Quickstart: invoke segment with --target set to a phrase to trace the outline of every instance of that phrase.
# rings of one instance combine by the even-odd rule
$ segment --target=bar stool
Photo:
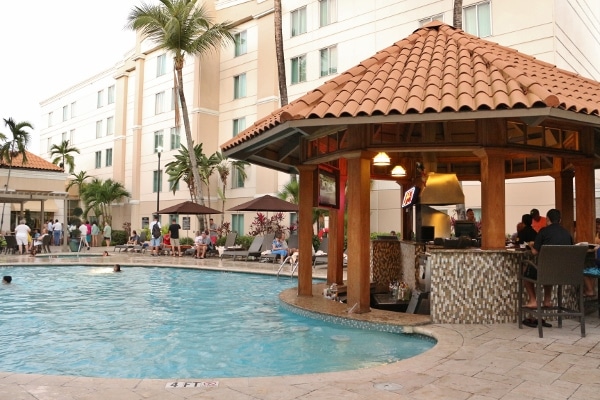
[[[597,279],[598,285],[598,293],[596,301],[596,305],[598,309],[598,314],[600,318],[600,268],[595,266],[593,267],[589,267],[584,269],[584,277],[595,278]]]

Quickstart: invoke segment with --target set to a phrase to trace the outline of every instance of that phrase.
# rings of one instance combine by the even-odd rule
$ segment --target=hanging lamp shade
[[[406,176],[406,171],[401,165],[397,165],[392,169],[391,174],[391,176],[394,177],[402,177]]]
[[[385,166],[390,165],[390,157],[384,152],[379,152],[373,159],[373,165],[378,166]]]

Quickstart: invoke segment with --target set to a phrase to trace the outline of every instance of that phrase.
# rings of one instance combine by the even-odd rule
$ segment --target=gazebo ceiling
[[[519,118],[527,124],[540,122],[547,118],[590,126],[600,127],[600,83],[561,69],[510,48],[478,38],[446,24],[434,21],[410,35],[285,106],[257,121],[250,127],[221,146],[224,155],[283,171],[291,172],[300,161],[299,143],[302,136],[342,129],[344,125],[374,123],[423,122],[491,118]]]

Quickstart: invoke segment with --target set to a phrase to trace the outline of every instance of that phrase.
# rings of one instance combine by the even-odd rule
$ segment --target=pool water
[[[422,353],[434,345],[434,341],[423,337],[350,328],[300,316],[282,309],[279,304],[278,294],[285,289],[296,285],[296,281],[260,275],[171,268],[124,267],[122,273],[113,273],[111,267],[46,266],[42,267],[0,267],[0,275],[13,275],[12,285],[0,285],[0,371],[102,377],[143,378],[199,378],[269,376],[337,371],[363,368],[392,362]]]

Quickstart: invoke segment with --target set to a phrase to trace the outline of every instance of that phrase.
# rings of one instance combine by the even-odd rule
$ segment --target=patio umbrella
[[[294,212],[298,211],[298,205],[294,204],[270,195],[265,195],[260,197],[259,197],[231,208],[227,211],[264,211],[287,212]]]
[[[194,215],[217,214],[221,214],[221,211],[198,204],[191,201],[187,201],[158,211],[158,214],[171,214]]]

